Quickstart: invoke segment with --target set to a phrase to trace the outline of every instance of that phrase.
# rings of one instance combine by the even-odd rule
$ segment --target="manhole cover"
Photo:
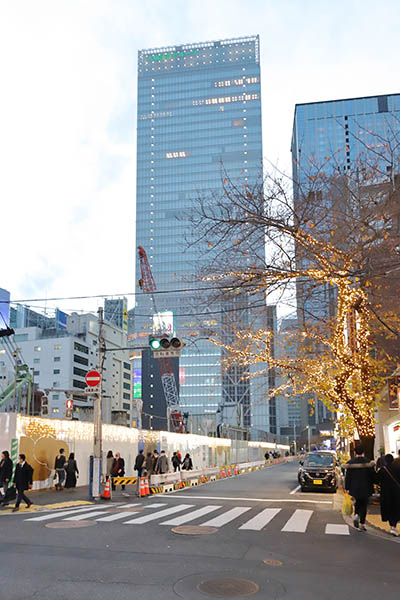
[[[58,529],[79,528],[84,527],[93,526],[97,524],[96,521],[82,520],[80,521],[62,521],[49,523],[45,525],[48,528],[53,528]]]
[[[262,561],[269,566],[282,566],[283,564],[283,562],[275,559],[266,559]]]
[[[179,526],[171,529],[172,532],[177,534],[188,535],[198,535],[211,534],[215,533],[219,530],[215,527],[199,526]]]
[[[225,578],[227,579],[214,579],[202,582],[198,584],[197,589],[204,594],[211,596],[223,598],[229,598],[253,595],[259,591],[259,586],[254,582],[249,580],[243,579]]]

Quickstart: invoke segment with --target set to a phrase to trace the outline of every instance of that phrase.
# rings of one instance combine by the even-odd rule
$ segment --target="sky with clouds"
[[[290,166],[290,143],[294,104],[302,102],[398,92],[400,11],[398,0],[338,0],[334,2],[311,0],[168,0],[20,0],[16,2],[0,0],[0,164],[1,252],[0,287],[10,290],[14,299],[127,293],[135,291],[135,251],[136,73],[138,49],[259,34],[261,45],[263,131],[263,156],[284,169]],[[100,299],[46,303],[69,309],[96,309]]]

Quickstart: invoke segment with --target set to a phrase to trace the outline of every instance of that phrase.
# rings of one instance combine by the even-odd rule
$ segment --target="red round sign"
[[[99,384],[101,380],[101,376],[99,372],[92,370],[94,371],[90,371],[86,374],[85,379],[86,382],[89,387],[94,387],[98,385]]]

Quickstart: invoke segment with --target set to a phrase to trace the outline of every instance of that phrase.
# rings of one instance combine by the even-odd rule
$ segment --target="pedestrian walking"
[[[377,460],[376,465],[376,470],[379,471],[382,467],[386,465],[386,459],[384,453],[385,452],[380,452],[380,455]]]
[[[76,488],[77,479],[79,475],[79,472],[74,454],[75,453],[70,453],[68,460],[65,464],[66,477],[65,488]]]
[[[149,481],[149,486],[151,481],[151,476],[153,472],[153,457],[151,452],[148,452],[146,456],[144,464],[144,468],[148,477]]]
[[[359,445],[355,449],[356,456],[348,461],[345,466],[346,470],[345,485],[346,490],[354,500],[354,515],[353,522],[355,527],[361,531],[366,531],[365,523],[369,498],[373,492],[373,486],[375,473],[373,460],[370,462],[364,455],[363,447]]]
[[[144,469],[143,467],[145,460],[143,450],[140,450],[137,456],[136,456],[134,468],[137,472],[137,478],[136,493],[139,498],[140,496],[140,479],[142,475]]]
[[[114,458],[112,450],[109,450],[106,457],[106,476],[112,477],[112,471],[114,460]]]
[[[9,456],[9,451],[5,450],[1,453],[0,470],[0,488],[3,488],[3,493],[0,493],[0,501],[4,500],[12,477],[13,464]]]
[[[112,471],[112,477],[123,477],[125,474],[125,462],[123,458],[121,457],[120,453],[116,452],[115,457],[113,464]],[[112,489],[115,490],[115,485],[113,481],[112,482]],[[125,490],[125,485],[122,485],[122,490]]]
[[[385,457],[385,463],[380,469],[377,474],[378,481],[380,485],[380,504],[382,521],[386,522],[389,521],[390,527],[390,534],[398,538],[399,534],[396,530],[397,523],[400,521],[400,472],[393,466],[394,460],[392,454],[387,454]]]
[[[156,474],[157,472],[158,474],[158,467],[159,455],[157,450],[155,450],[153,451],[152,462],[152,473]]]
[[[181,460],[180,460],[177,452],[174,452],[172,457],[171,462],[175,472],[180,469],[181,464]]]
[[[159,474],[163,474],[168,473],[169,467],[168,459],[164,450],[162,450],[157,462],[157,473]]]
[[[183,461],[182,468],[187,471],[191,470],[193,469],[193,465],[192,460],[189,453],[187,453]]]
[[[265,460],[268,461],[270,457],[270,455],[268,451],[267,450],[264,456]]]
[[[12,511],[15,512],[19,510],[19,507],[22,500],[26,503],[28,508],[33,504],[25,494],[25,491],[32,488],[33,478],[33,468],[26,462],[26,458],[25,454],[19,454],[19,462],[17,463],[14,475],[14,483],[17,490],[17,495],[16,504]]]
[[[65,470],[65,466],[66,458],[64,452],[65,452],[63,448],[61,448],[55,460],[55,477],[57,477],[57,482],[55,487],[59,492],[62,488],[62,485],[65,479],[66,474]]]

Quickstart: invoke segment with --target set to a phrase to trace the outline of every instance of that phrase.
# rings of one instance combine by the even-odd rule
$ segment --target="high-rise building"
[[[128,317],[127,302],[127,298],[123,297],[124,298],[110,299],[105,299],[104,304],[104,320],[114,325],[120,329],[127,333],[128,329]]]
[[[353,178],[353,182],[362,183],[364,191],[368,189],[377,194],[377,187],[372,191],[372,186],[389,184],[394,187],[396,174],[399,173],[399,153],[395,150],[400,139],[400,94],[376,96],[297,104],[295,108],[291,149],[295,207],[304,214],[304,202],[309,202],[308,210],[321,209],[328,214],[332,213],[331,203],[338,202],[327,183],[331,178],[337,181],[345,180],[347,175]],[[301,284],[298,288],[297,304],[299,327],[306,323],[316,323],[335,314],[336,299],[334,286],[324,284],[317,287]],[[329,418],[329,410],[316,399],[314,410],[308,409],[308,425],[316,425]],[[376,164],[374,176],[367,181],[364,177],[365,168],[367,164]],[[345,193],[340,196],[341,206],[346,205]],[[304,405],[302,411],[302,426],[306,425]],[[297,255],[297,259],[300,264],[305,259]],[[381,187],[382,195],[388,192]]]
[[[220,315],[233,309],[234,302],[208,304],[196,277],[202,258],[196,245],[188,247],[184,238],[196,239],[189,216],[201,197],[221,194],[224,176],[249,185],[261,176],[262,158],[260,65],[258,36],[184,45],[139,51],[138,62],[137,169],[137,213],[136,242],[146,250],[159,293],[156,295],[157,311],[173,311],[175,331],[187,341],[180,360],[180,401],[184,410],[197,415],[215,414],[221,404],[240,402],[244,407],[244,426],[269,431],[269,416],[265,382],[244,381],[240,373],[223,374],[221,368],[221,349],[207,341],[205,332],[218,328],[223,320]],[[134,321],[136,338],[146,339],[152,328],[154,308],[148,296],[138,295]],[[246,299],[237,308],[238,317],[246,308]]]

